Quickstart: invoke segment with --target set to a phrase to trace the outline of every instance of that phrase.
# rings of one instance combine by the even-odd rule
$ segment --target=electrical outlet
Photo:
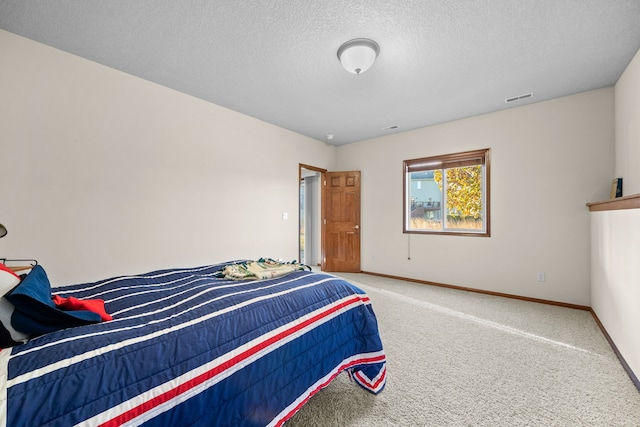
[[[537,272],[537,273],[536,277],[538,282],[544,282],[545,280],[545,273],[543,272]]]
[[[287,212],[283,212],[282,214],[282,218],[283,220],[287,220],[288,218],[288,214]]]

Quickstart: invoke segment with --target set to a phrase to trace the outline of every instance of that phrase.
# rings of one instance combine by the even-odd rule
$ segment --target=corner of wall
[[[615,86],[615,175],[623,178],[623,195],[640,194],[640,51],[638,51],[618,81]]]

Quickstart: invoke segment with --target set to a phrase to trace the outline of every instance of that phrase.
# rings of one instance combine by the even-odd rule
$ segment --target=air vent
[[[386,127],[381,130],[383,131],[389,131],[398,129],[400,127],[397,125],[393,125]]]
[[[509,98],[505,99],[505,103],[509,103],[522,100],[533,97],[533,93],[528,93],[526,94],[525,94]]]

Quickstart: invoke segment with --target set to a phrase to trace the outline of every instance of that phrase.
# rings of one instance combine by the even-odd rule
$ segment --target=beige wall
[[[637,266],[640,255],[640,209],[592,212],[591,231],[592,255],[591,261],[592,281],[591,297],[593,310],[629,366],[634,372],[636,377],[640,378],[640,342],[637,324],[640,325],[640,271]]]
[[[10,234],[0,242],[3,257],[36,257],[59,282],[70,282],[170,266],[190,265],[247,257],[271,256],[292,259],[297,257],[297,174],[298,162],[331,169],[357,169],[363,171],[362,208],[362,270],[585,305],[589,305],[589,219],[584,203],[607,197],[613,169],[613,88],[603,89],[336,148],[231,111],[8,33],[0,31],[0,89],[5,96],[0,104],[0,141],[4,167],[0,171],[3,193],[0,215]],[[402,233],[402,160],[485,147],[492,149],[492,238],[406,235]],[[537,271],[546,272],[546,282],[536,282]],[[282,220],[282,212],[288,212],[290,220]]]
[[[48,272],[54,284],[94,280],[118,274],[139,273],[150,269],[198,265],[240,258],[270,257],[297,260],[298,210],[298,163],[331,168],[336,150],[323,143],[8,33],[0,30],[0,182],[1,187],[0,220],[10,231],[0,242],[0,257],[36,258]],[[282,220],[283,211],[289,214],[289,220]]]
[[[617,83],[615,93],[615,177],[623,177],[623,195],[640,194],[640,52],[639,50]]]
[[[45,266],[55,284],[94,280],[117,274],[136,273],[155,268],[195,265],[234,259],[265,256],[297,258],[298,163],[326,168],[362,170],[362,270],[578,304],[591,305],[633,370],[640,374],[640,349],[634,325],[640,324],[638,274],[634,267],[640,248],[638,211],[594,213],[590,231],[595,251],[590,264],[589,217],[584,203],[608,198],[610,178],[623,176],[625,194],[640,193],[640,53],[636,56],[615,87],[615,152],[614,147],[614,88],[603,89],[336,148],[0,30],[0,220],[10,231],[0,242],[0,257],[36,258]],[[402,231],[402,160],[487,147],[491,148],[492,238],[403,235]],[[546,272],[546,282],[536,282],[537,271]]]
[[[640,209],[593,212],[591,216],[591,235],[592,257],[591,261],[592,281],[591,292],[592,308],[615,343],[617,348],[637,377],[640,377],[640,340],[636,325],[640,325],[640,270],[637,263],[640,258]],[[623,195],[640,194],[640,52],[638,52],[615,86],[616,126],[615,156],[616,160],[615,168],[616,176],[623,177]]]
[[[614,162],[614,96],[613,87],[575,95],[348,145],[338,148],[338,169],[362,171],[362,269],[366,271],[582,305],[590,305],[589,215],[585,203],[608,197]],[[402,160],[483,148],[491,148],[491,238],[402,234]],[[546,282],[536,282],[536,272],[546,272]]]

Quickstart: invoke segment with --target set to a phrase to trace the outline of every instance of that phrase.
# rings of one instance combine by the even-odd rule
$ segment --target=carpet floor
[[[640,394],[624,370],[590,313],[586,311],[419,284],[363,274],[339,274],[364,290],[371,298],[387,357],[387,384],[382,392],[375,396],[361,389],[343,373],[316,395],[287,423],[286,427],[341,426],[640,426]]]

